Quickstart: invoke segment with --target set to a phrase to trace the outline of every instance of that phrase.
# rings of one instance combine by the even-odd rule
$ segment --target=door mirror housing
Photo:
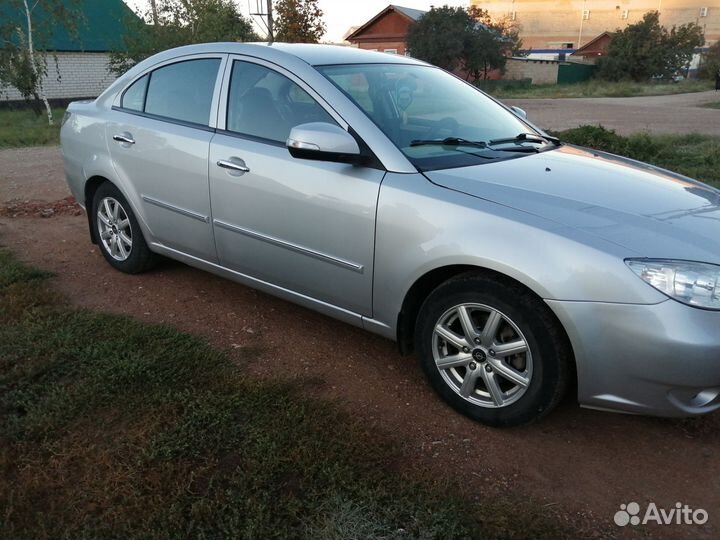
[[[523,109],[519,107],[515,106],[510,106],[511,109],[515,114],[523,119],[528,119],[528,115],[526,111]]]
[[[286,145],[293,158],[353,164],[359,164],[362,157],[358,143],[352,135],[343,129],[336,125],[324,122],[304,123],[292,128]]]

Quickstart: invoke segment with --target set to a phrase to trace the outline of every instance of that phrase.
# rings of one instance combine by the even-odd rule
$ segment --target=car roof
[[[265,45],[289,54],[296,56],[311,65],[351,64],[356,63],[397,63],[420,64],[420,61],[400,55],[360,49],[355,47],[317,44],[305,44],[275,43],[271,45]]]
[[[277,43],[252,43],[218,42],[184,46],[166,51],[157,55],[168,58],[184,55],[210,53],[244,54],[272,60],[278,60],[282,57],[293,56],[313,66],[343,64],[380,63],[415,64],[424,64],[424,62],[409,57],[360,49],[355,47],[319,44]]]

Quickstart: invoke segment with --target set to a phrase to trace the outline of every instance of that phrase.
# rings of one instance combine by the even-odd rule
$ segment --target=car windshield
[[[367,115],[395,144],[419,170],[431,170],[465,166],[518,157],[554,147],[553,143],[494,101],[475,88],[440,69],[431,66],[400,64],[351,64],[316,67],[319,71],[361,108]]]

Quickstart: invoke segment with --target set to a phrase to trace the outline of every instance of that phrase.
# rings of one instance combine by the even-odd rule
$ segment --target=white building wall
[[[116,76],[108,71],[109,53],[95,53],[73,52],[71,53],[56,53],[57,64],[52,54],[47,56],[47,76],[44,80],[44,88],[49,99],[67,99],[91,97],[96,97],[115,80]],[[22,96],[17,90],[11,87],[0,87],[0,101],[8,101],[21,100]]]

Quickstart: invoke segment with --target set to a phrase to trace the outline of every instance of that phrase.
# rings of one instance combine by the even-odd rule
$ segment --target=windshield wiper
[[[558,147],[561,143],[558,138],[546,135],[542,135],[531,133],[520,133],[514,137],[497,139],[489,141],[488,146],[491,146],[500,144],[528,142],[535,143],[551,143]]]
[[[416,146],[429,145],[452,146],[469,146],[479,148],[487,148],[488,144],[483,141],[473,141],[455,137],[448,137],[444,139],[418,139],[411,141],[410,146],[412,147]]]

